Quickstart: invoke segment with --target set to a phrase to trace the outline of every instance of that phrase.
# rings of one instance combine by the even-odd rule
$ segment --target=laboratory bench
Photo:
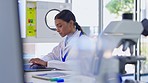
[[[36,78],[32,76],[40,74],[44,74],[48,73],[49,74],[55,72],[60,72],[65,73],[70,75],[68,76],[62,77],[64,80],[64,82],[59,82],[62,83],[94,83],[95,81],[95,79],[91,77],[81,75],[78,73],[70,71],[39,71],[35,72],[25,72],[25,76],[23,77],[25,77],[25,81],[27,81],[24,83],[58,83],[55,81],[56,82],[52,81],[43,79]]]

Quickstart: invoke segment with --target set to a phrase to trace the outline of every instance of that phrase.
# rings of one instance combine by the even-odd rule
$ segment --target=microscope
[[[126,64],[132,64],[136,66],[137,65],[137,61],[146,60],[146,58],[144,57],[135,55],[135,57],[133,54],[134,50],[134,46],[136,46],[137,42],[138,41],[130,38],[123,38],[125,39],[121,39],[121,41],[119,43],[118,47],[122,45],[123,45],[122,51],[126,51],[127,49],[128,48],[129,48],[131,56],[120,56],[116,57],[119,59],[119,65],[120,65],[119,69],[121,74],[126,74],[125,67]],[[141,21],[142,27],[138,27],[142,29],[142,31],[139,31],[138,35],[139,33],[139,35],[143,34],[141,35],[147,36],[148,34],[148,21],[146,18]],[[128,17],[127,14],[123,14],[123,19],[131,19],[129,15]],[[134,33],[134,30],[135,32],[134,27],[133,30],[130,31],[133,31]],[[136,26],[135,29],[137,29]],[[133,27],[135,26],[131,26]],[[136,74],[136,71],[135,72]]]
[[[134,50],[138,50],[134,48],[137,44],[139,37],[140,39],[141,34],[145,36],[147,36],[148,34],[148,20],[146,19],[144,19],[140,22],[135,21],[127,19],[124,19],[120,21],[114,21],[110,22],[110,23],[99,36],[98,40],[100,41],[101,39],[101,44],[98,45],[97,53],[98,58],[100,58],[96,63],[94,68],[95,72],[96,75],[101,75],[96,78],[100,81],[99,77],[100,78],[104,78],[104,76],[108,76],[107,77],[105,80],[101,80],[102,82],[103,83],[107,83],[105,82],[108,78],[109,79],[113,77],[117,77],[118,75],[112,76],[113,75],[118,72],[120,75],[126,74],[125,67],[126,64],[132,64],[137,65],[137,62],[141,60],[146,60],[146,58],[141,56],[136,55],[136,52],[134,55]],[[111,61],[109,63],[109,60],[113,60],[114,59],[109,59],[103,60],[105,59],[101,57],[105,57],[104,54],[104,52],[110,50],[108,51],[113,52],[114,49],[120,47],[121,45],[123,46],[122,49],[122,51],[126,51],[128,47],[130,51],[130,56],[116,56],[112,58],[116,58],[117,65],[115,62]],[[108,83],[119,83],[119,79],[117,78],[116,79],[118,80],[113,80],[114,82],[109,81],[111,82]],[[137,80],[137,77],[135,76],[136,77],[135,80]],[[135,72],[136,74],[138,73],[136,72]],[[129,82],[124,82],[127,83]],[[130,83],[132,83],[131,81]],[[107,64],[104,64],[105,63]],[[106,66],[107,65],[109,66]],[[98,73],[99,71],[99,74]],[[110,76],[111,74],[111,77]]]
[[[124,19],[126,20],[118,21],[114,21],[110,22],[106,28],[104,30],[99,36],[98,42],[99,40],[101,44],[99,46],[98,44],[97,55],[99,60],[98,61],[96,65],[97,66],[98,66],[95,71],[96,71],[95,74],[98,75],[97,79],[98,81],[102,81],[101,83],[118,83],[122,82],[118,80],[121,80],[117,77],[121,77],[117,74],[124,74],[125,66],[125,65],[130,63],[131,64],[135,64],[139,58],[135,57],[136,56],[116,56],[110,57],[112,56],[111,52],[112,53],[114,49],[122,45],[123,45],[123,49],[121,50],[125,51],[128,48],[130,48],[130,51],[131,55],[133,54],[134,47],[133,46],[137,43],[139,38],[140,38],[141,32],[143,31],[143,27],[141,23],[136,21],[128,20]],[[110,79],[116,79],[111,81]],[[103,79],[105,80],[100,80]],[[99,72],[99,74],[97,73]],[[99,71],[98,70],[99,68]]]
[[[126,64],[131,64],[135,65],[135,81],[133,80],[127,79],[126,78],[125,83],[138,83],[139,79],[140,81],[140,71],[138,72],[138,69],[136,67],[138,60],[140,62],[142,60],[146,60],[146,58],[141,56],[135,56],[137,55],[133,56],[133,49],[134,51],[133,47],[138,43],[131,39],[122,39],[119,44],[118,46],[123,45],[122,51],[125,51],[129,46],[131,56],[120,56],[116,57],[119,59],[119,70],[120,74],[126,74],[125,67]],[[148,34],[148,21],[146,18],[142,20],[141,23],[143,27],[140,27],[144,30],[138,32],[141,32],[141,35],[147,36]],[[139,74],[139,76],[137,75],[138,74]]]
[[[136,65],[138,60],[145,60],[145,58],[140,56],[134,55],[133,56],[134,51],[134,47],[137,43],[139,38],[140,38],[142,30],[143,32],[143,27],[141,23],[139,22],[134,21],[125,19],[121,21],[112,21],[106,28],[103,32],[103,33],[102,37],[105,38],[110,38],[112,39],[112,43],[111,41],[110,43],[112,47],[112,48],[110,46],[110,49],[118,48],[119,47],[122,45],[122,51],[126,51],[128,47],[131,55],[127,56],[115,56],[115,59],[116,57],[119,61],[119,71],[121,74],[125,74],[126,73],[125,69],[125,65],[128,64],[132,64]]]

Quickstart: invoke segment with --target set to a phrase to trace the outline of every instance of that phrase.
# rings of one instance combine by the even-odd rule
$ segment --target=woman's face
[[[62,37],[66,36],[66,35],[71,33],[72,29],[72,26],[70,22],[68,23],[60,19],[55,19],[55,23],[57,30],[57,31]]]

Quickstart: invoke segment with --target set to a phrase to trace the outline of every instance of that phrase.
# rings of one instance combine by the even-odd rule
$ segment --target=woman
[[[86,36],[82,29],[81,28],[76,21],[74,14],[70,11],[68,10],[64,10],[62,11],[55,16],[55,23],[57,30],[57,31],[62,37],[66,37],[65,38],[61,43],[60,41],[59,45],[54,48],[51,53],[48,54],[41,59],[37,58],[34,58],[30,60],[30,63],[37,64],[47,67],[52,67],[62,69],[68,70],[70,69],[71,71],[71,68],[72,67],[68,66],[68,62],[70,66],[71,65],[72,65],[71,61],[75,61],[76,59],[75,54],[70,54],[70,49],[72,48],[72,44],[76,42],[76,40],[74,39],[81,38],[85,38]]]

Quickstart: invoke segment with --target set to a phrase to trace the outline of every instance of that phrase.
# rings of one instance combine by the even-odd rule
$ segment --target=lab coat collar
[[[63,46],[65,47],[68,47],[72,45],[72,44],[76,42],[76,41],[73,40],[77,40],[75,39],[79,38],[81,31],[78,31],[78,30],[72,35],[70,35],[66,36],[65,40],[64,41],[65,44],[67,41],[67,44]],[[68,36],[68,40],[67,38]]]

